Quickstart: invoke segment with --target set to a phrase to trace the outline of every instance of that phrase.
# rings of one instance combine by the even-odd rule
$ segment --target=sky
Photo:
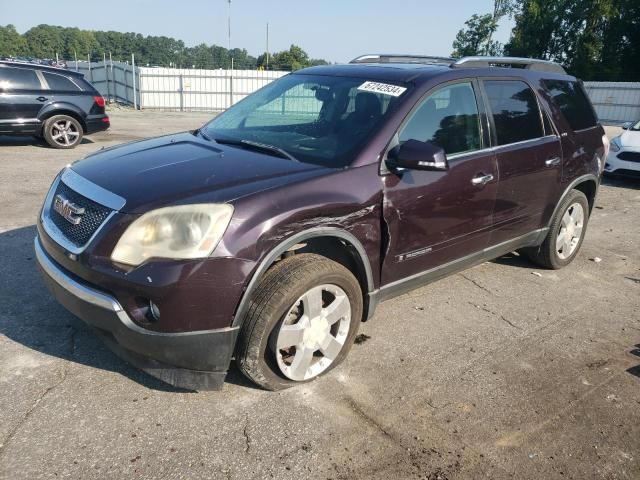
[[[300,46],[313,58],[322,58],[332,62],[346,62],[362,54],[371,53],[402,53],[447,56],[453,51],[451,46],[457,32],[472,14],[493,12],[493,2],[488,0],[316,0],[231,0],[231,46],[246,49],[252,55],[257,56],[266,50],[266,24],[269,23],[269,43],[271,52],[287,49],[293,43]],[[21,34],[40,23],[93,30],[109,30],[140,33],[144,35],[163,35],[183,40],[188,47],[201,43],[228,46],[227,19],[229,5],[227,0],[82,0],[0,0],[0,25],[13,24]],[[504,19],[494,39],[506,42],[514,22]]]

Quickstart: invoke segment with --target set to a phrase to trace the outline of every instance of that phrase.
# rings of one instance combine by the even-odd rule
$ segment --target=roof
[[[423,81],[434,76],[455,70],[484,69],[490,69],[501,68],[500,74],[509,75],[509,69],[514,68],[520,75],[524,71],[537,73],[550,76],[567,75],[560,64],[550,61],[535,59],[512,57],[491,57],[487,56],[467,57],[456,59],[444,57],[409,55],[399,54],[374,54],[361,56],[344,65],[326,65],[304,69],[298,72],[308,74],[361,77],[379,81],[404,82],[419,80]]]
[[[83,77],[84,75],[80,72],[76,72],[76,71],[58,67],[49,66],[26,62],[12,61],[0,61],[0,66],[6,66],[27,68],[51,72],[60,74]]]
[[[409,82],[418,78],[424,79],[452,70],[448,65],[431,65],[412,63],[361,63],[357,64],[325,65],[306,68],[295,72],[297,74],[319,75],[353,77],[381,81],[399,82],[404,83]]]

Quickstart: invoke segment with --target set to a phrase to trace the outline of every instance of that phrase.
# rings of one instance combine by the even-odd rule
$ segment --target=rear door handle
[[[47,100],[47,97],[41,96],[40,96],[35,99],[41,102],[43,102]]]
[[[545,161],[545,165],[548,167],[560,165],[561,161],[560,157],[552,157],[554,158],[550,158]]]
[[[481,186],[486,184],[490,182],[495,178],[492,174],[479,174],[479,175],[473,178],[472,177],[471,183],[475,186]]]

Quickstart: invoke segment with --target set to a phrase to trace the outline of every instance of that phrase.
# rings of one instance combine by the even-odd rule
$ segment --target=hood
[[[620,136],[620,142],[621,146],[626,147],[631,147],[640,148],[640,131],[625,130]]]
[[[252,193],[331,172],[329,168],[298,162],[208,141],[187,132],[127,144],[99,151],[73,164],[71,168],[84,178],[124,198],[127,202],[121,211],[128,213],[142,213],[151,209],[173,204],[187,203],[190,198],[197,197],[197,202],[227,202]]]

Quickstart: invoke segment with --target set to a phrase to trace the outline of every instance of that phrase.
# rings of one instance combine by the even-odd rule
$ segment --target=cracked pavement
[[[571,478],[639,479],[640,467],[640,181],[607,179],[601,190],[580,256],[568,268],[558,271],[541,270],[513,254],[489,262],[382,304],[373,320],[360,327],[362,335],[343,365],[318,381],[276,394],[255,389],[233,369],[222,392],[193,393],[175,390],[151,378],[115,357],[90,329],[59,306],[44,289],[36,270],[32,245],[35,218],[50,181],[62,166],[102,146],[199,126],[210,115],[204,113],[112,112],[112,130],[89,138],[75,151],[55,151],[30,139],[0,138],[1,187],[0,192],[0,355],[0,479],[78,478],[365,479],[412,478],[435,479]]]

